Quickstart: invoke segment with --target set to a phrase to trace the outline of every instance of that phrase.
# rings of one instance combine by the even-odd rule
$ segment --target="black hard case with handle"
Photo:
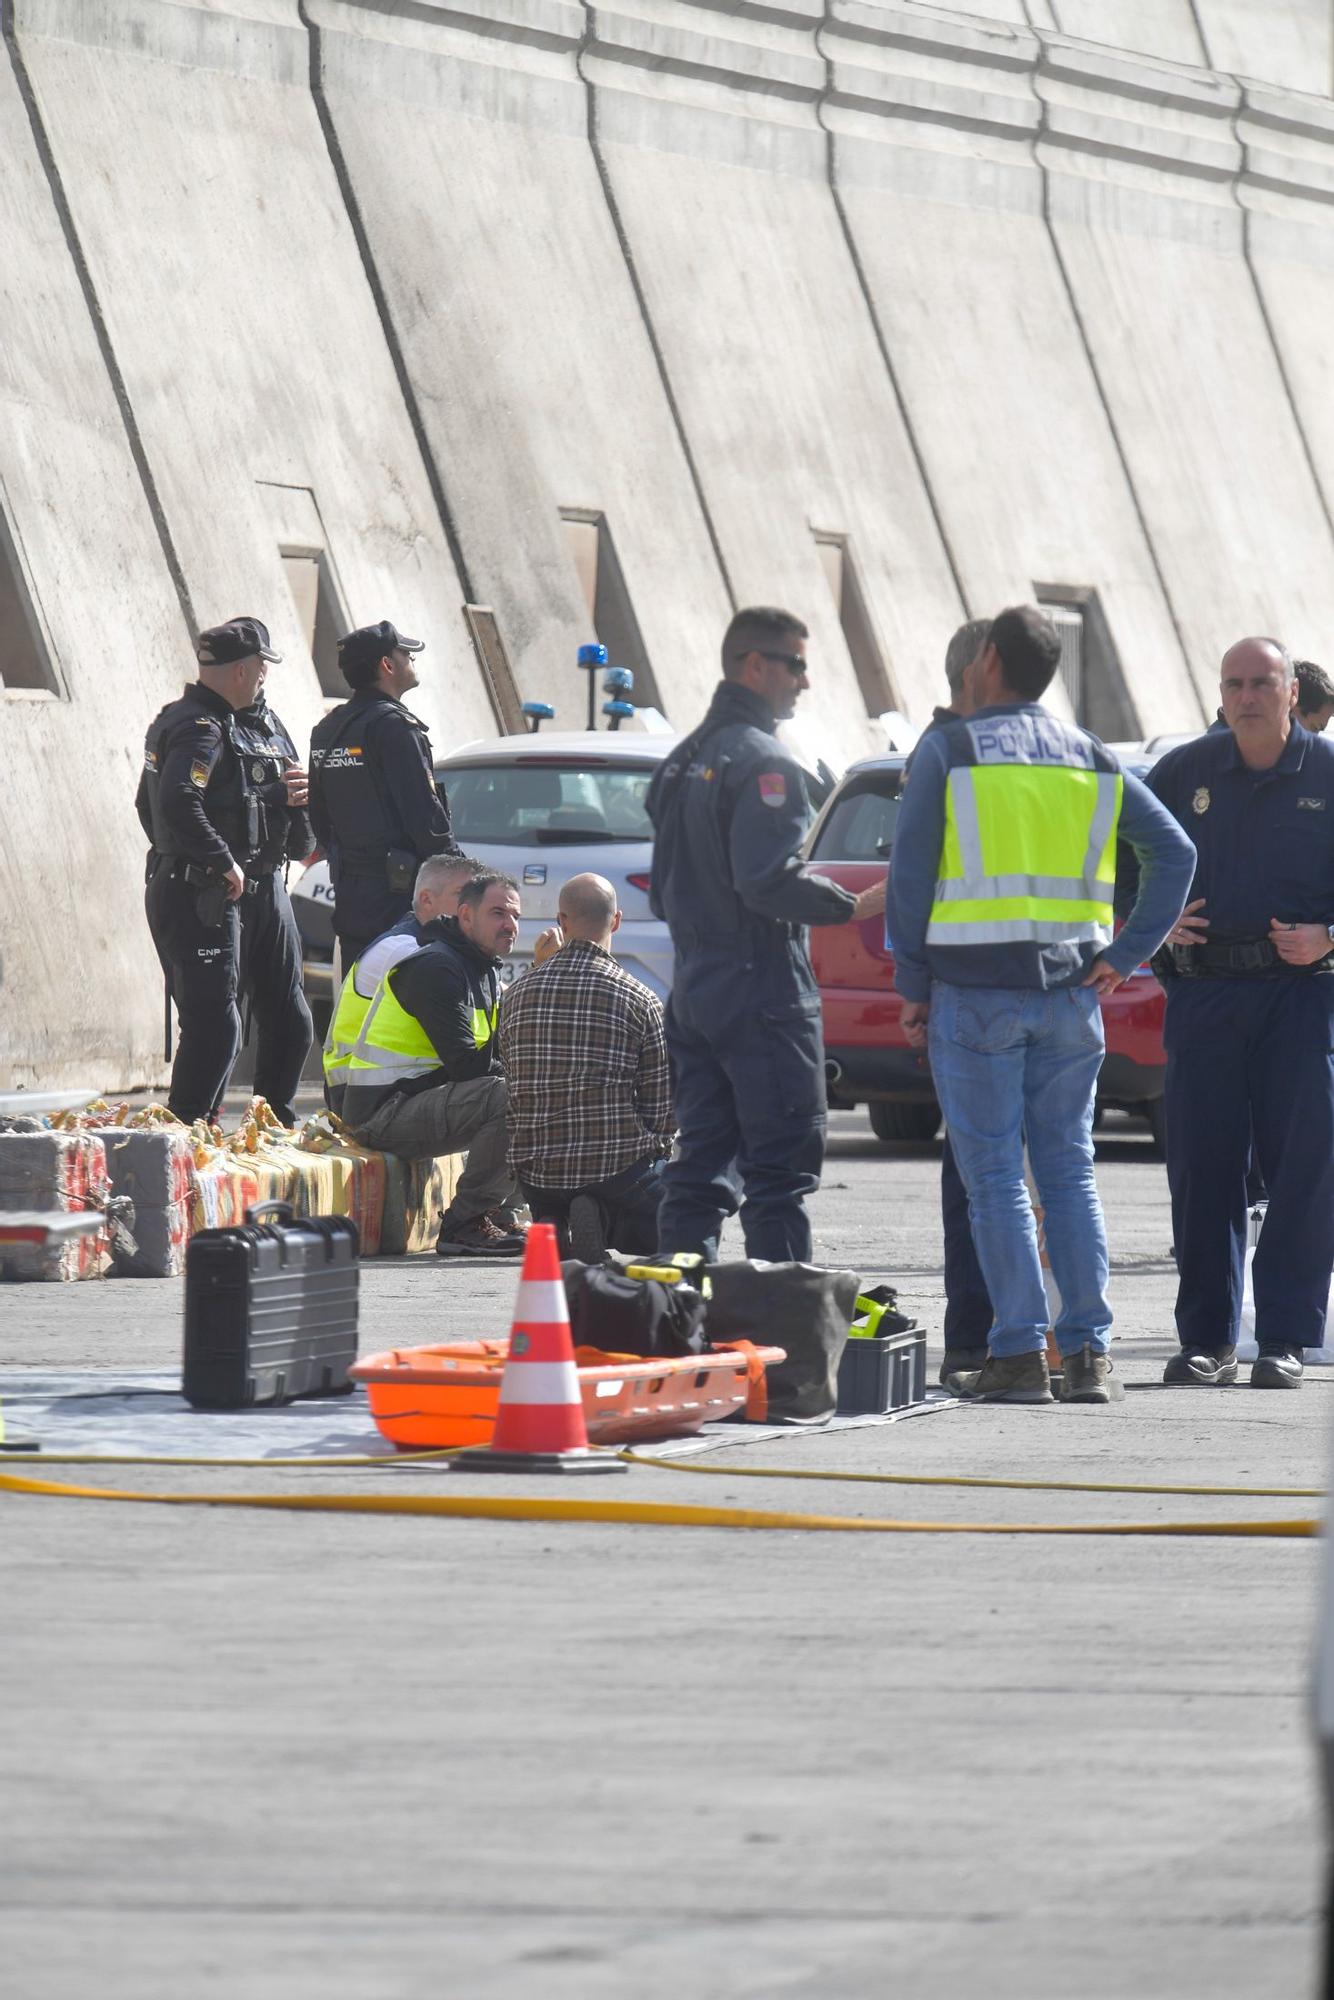
[[[182,1394],[195,1409],[230,1410],[352,1391],[347,1371],[357,1355],[359,1233],[350,1218],[329,1216],[296,1219],[288,1202],[265,1202],[248,1209],[244,1225],[199,1232],[187,1247]]]

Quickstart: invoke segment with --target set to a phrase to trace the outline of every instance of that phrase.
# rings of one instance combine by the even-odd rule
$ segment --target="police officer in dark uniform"
[[[723,678],[702,725],[682,741],[655,774],[646,805],[656,831],[650,904],[670,927],[677,963],[665,1020],[680,1138],[676,1157],[666,1166],[659,1226],[659,1251],[715,1257],[723,1218],[738,1209],[737,1177],[745,1194],[740,1209],[747,1255],[777,1261],[810,1259],[812,1238],[802,1199],[818,1186],[824,1151],[826,1093],[820,1000],[808,954],[806,927],[873,915],[883,907],[883,884],[857,898],[823,877],[803,874],[800,851],[811,819],[803,773],[773,734],[806,686],[806,626],[788,612],[758,607],[734,616],[722,645]]]
[[[294,1097],[314,1030],[303,991],[300,941],[281,869],[309,852],[314,842],[306,815],[307,780],[290,737],[263,699],[267,665],[278,660],[262,621],[240,616],[199,635],[199,679],[155,718],[147,733],[136,811],[153,845],[147,863],[146,912],[180,1021],[168,1108],[185,1121],[216,1117],[241,1045],[240,996],[250,1004],[258,1036],[254,1086],[285,1124],[295,1123]]]
[[[1294,716],[1298,688],[1289,654],[1275,639],[1239,641],[1223,656],[1221,690],[1227,733],[1209,733],[1165,755],[1145,781],[1191,837],[1199,856],[1191,899],[1154,965],[1166,989],[1166,1153],[1180,1281],[1175,1319],[1182,1348],[1165,1369],[1167,1383],[1215,1385],[1235,1381],[1246,1237],[1246,1170],[1251,1141],[1271,1199],[1253,1267],[1258,1355],[1250,1377],[1253,1387],[1298,1388],[1304,1348],[1322,1345],[1334,1249],[1334,743],[1304,730]]]
[[[425,642],[403,637],[389,621],[351,631],[339,644],[340,669],[354,692],[350,700],[331,712],[312,732],[310,814],[318,841],[328,854],[334,897],[334,924],[345,972],[370,942],[409,913],[417,868],[429,856],[460,851],[453,837],[447,803],[435,784],[430,742],[425,725],[403,705],[402,697],[420,682],[413,659]]]

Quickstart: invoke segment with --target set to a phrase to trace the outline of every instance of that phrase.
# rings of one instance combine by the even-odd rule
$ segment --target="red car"
[[[910,1049],[899,1026],[901,1001],[893,986],[893,959],[885,944],[882,917],[855,924],[817,928],[811,932],[812,959],[822,998],[829,1095],[835,1107],[866,1102],[874,1134],[885,1142],[933,1138],[941,1121],[926,1054]],[[822,809],[809,837],[808,858],[817,871],[857,892],[884,874],[891,849],[906,761],[900,754],[864,760],[850,767]],[[1164,995],[1147,967],[1140,967],[1103,1004],[1107,1051],[1099,1081],[1098,1104],[1137,1112],[1148,1119],[1157,1150],[1162,1147],[1165,1058],[1162,1041]]]

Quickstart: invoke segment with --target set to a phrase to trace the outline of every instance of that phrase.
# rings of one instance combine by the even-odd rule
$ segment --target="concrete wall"
[[[463,598],[308,86],[309,44],[294,0],[241,0],[237,6],[176,0],[26,0],[19,12],[19,40],[200,624],[250,610],[268,622],[285,663],[272,674],[271,697],[301,743],[321,711],[319,689],[282,568],[272,488],[311,493],[352,624],[388,617],[428,642],[419,707],[444,743],[493,727],[459,608]]]
[[[1039,43],[1028,30],[920,17],[919,9],[834,0],[826,47],[833,85],[824,116],[833,137],[835,174],[973,615],[1034,594],[1038,587],[1096,587],[1124,682],[1121,702],[1107,702],[1107,735],[1132,735],[1140,716],[1162,729],[1191,728],[1202,718],[1167,598],[1044,214],[1044,177],[1034,152],[1043,110],[1034,82]]]
[[[283,539],[319,542],[350,620],[390,615],[431,641],[421,705],[441,745],[492,731],[495,719],[460,616],[464,597],[494,604],[522,692],[582,710],[572,653],[590,627],[562,509],[605,518],[663,706],[686,726],[714,682],[716,638],[732,603],[778,598],[809,618],[817,676],[803,747],[840,763],[876,739],[817,537],[842,539],[893,701],[922,718],[939,695],[941,650],[955,622],[1042,587],[1096,592],[1119,671],[1113,706],[1129,734],[1192,726],[1212,708],[1217,655],[1242,630],[1270,628],[1328,664],[1334,617],[1334,361],[1334,108],[1330,107],[1331,7],[1313,0],[1002,0],[944,9],[903,0],[770,0],[754,9],[684,0],[305,0],[12,0],[0,93],[0,502],[58,676],[56,694],[0,694],[0,1084],[137,1081],[159,1073],[160,988],[140,909],[142,843],[131,805],[145,721],[191,672],[190,627],[244,609],[267,618],[287,659],[273,679],[278,706],[303,734],[322,696],[278,553]]]
[[[814,37],[821,12],[795,0],[764,21],[657,0],[634,7],[594,6],[584,67],[594,89],[599,144],[739,600],[792,603],[810,623],[822,687],[802,727],[809,744],[834,762],[873,736],[814,538],[816,531],[846,536],[897,704],[922,714],[938,691],[938,647],[961,613],[961,602],[829,186],[826,138],[817,114],[826,74]]]
[[[60,1076],[79,1047],[89,1075],[146,1074],[161,1038],[161,989],[142,914],[142,837],[129,815],[143,744],[126,718],[146,717],[175,691],[186,628],[14,75],[0,62],[0,496],[64,697],[10,692],[0,698],[0,1088]]]
[[[716,674],[717,643],[731,606],[587,136],[588,96],[576,65],[585,12],[567,0],[492,0],[400,13],[329,0],[310,0],[317,29],[321,82],[445,483],[457,499],[459,534],[475,590],[497,610],[523,694],[556,701],[563,715],[582,715],[586,681],[574,664],[578,645],[594,638],[560,509],[580,509],[605,516],[664,705],[684,723],[702,706]]]
[[[1234,194],[1242,157],[1233,127],[1241,93],[1229,77],[1110,54],[1093,46],[1049,38],[1036,77],[1046,114],[1038,154],[1048,174],[1049,215],[1094,360],[1202,696],[1211,698],[1218,658],[1228,642],[1249,631],[1276,631],[1319,658],[1334,627],[1334,539],[1244,254],[1242,213]]]

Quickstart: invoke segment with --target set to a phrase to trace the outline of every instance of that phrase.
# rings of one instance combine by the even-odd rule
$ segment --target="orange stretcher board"
[[[351,1379],[366,1385],[371,1413],[382,1435],[400,1449],[439,1449],[490,1444],[508,1342],[493,1341],[393,1350],[359,1359],[349,1371]],[[578,1366],[588,1440],[594,1446],[686,1436],[708,1423],[728,1417],[746,1407],[751,1369],[745,1352],[646,1360],[608,1357],[603,1364]],[[781,1348],[755,1348],[755,1360],[771,1366],[786,1358]],[[576,1360],[594,1350],[580,1349]]]

